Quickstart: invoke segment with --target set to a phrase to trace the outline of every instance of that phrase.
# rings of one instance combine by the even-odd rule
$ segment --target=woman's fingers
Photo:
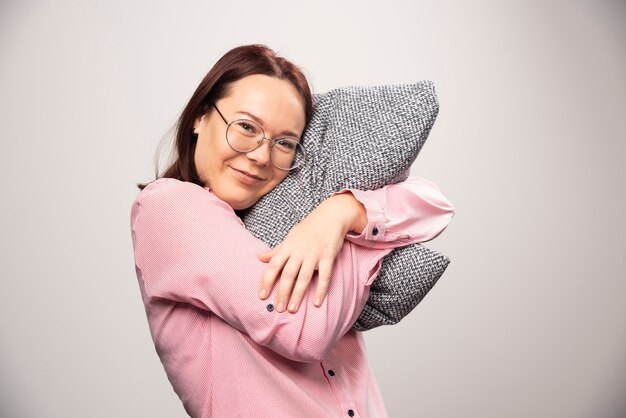
[[[259,297],[264,300],[269,296],[276,280],[282,269],[289,257],[278,253],[274,253],[271,258],[268,262],[268,265],[265,271],[264,276],[261,282],[259,293]]]
[[[269,262],[276,252],[277,252],[278,248],[279,247],[276,247],[267,252],[258,254],[258,257],[260,261],[265,262]]]
[[[272,256],[267,260],[268,266],[261,284],[259,295],[260,299],[266,299],[270,294],[274,285],[279,279],[277,296],[275,300],[276,312],[283,312],[287,310],[291,312],[297,312],[306,293],[316,269],[318,270],[318,281],[313,304],[318,308],[323,303],[329,288],[334,257],[327,255],[321,259],[312,252],[303,257],[298,257],[288,252],[284,247],[282,252],[276,249],[272,250]],[[260,254],[260,258],[269,253]]]
[[[304,262],[301,266],[299,271],[298,276],[293,289],[289,303],[288,308],[289,312],[296,312],[299,308],[313,276],[315,272],[316,267],[313,262]]]
[[[291,257],[284,266],[280,278],[278,286],[278,292],[276,300],[276,310],[279,312],[285,312],[293,288],[294,282],[300,270],[302,262],[292,257]]]
[[[318,283],[315,296],[314,305],[318,307],[322,304],[326,296],[330,283],[332,268],[335,259],[327,260],[329,259],[324,259],[319,262],[318,271]]]

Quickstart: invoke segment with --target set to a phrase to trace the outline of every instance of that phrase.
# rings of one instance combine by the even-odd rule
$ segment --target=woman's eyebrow
[[[236,111],[235,114],[240,114],[245,116],[256,122],[262,126],[264,125],[264,121],[261,118],[246,111]],[[280,133],[280,135],[287,136],[295,138],[300,138],[300,135],[299,135],[293,131],[289,130],[285,130]]]

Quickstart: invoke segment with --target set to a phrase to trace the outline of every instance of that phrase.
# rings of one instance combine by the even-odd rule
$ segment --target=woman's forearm
[[[171,316],[166,313],[178,303],[186,303],[215,314],[259,343],[290,359],[301,361],[317,361],[324,357],[342,335],[349,330],[361,311],[369,294],[369,286],[379,270],[381,260],[390,250],[371,249],[347,243],[343,245],[332,270],[332,277],[328,297],[320,307],[313,306],[314,288],[308,290],[301,308],[295,313],[277,313],[272,302],[276,294],[276,288],[266,302],[257,297],[258,284],[267,266],[256,258],[259,252],[267,251],[268,247],[249,233],[229,206],[223,203],[208,191],[196,185],[171,179],[161,179],[146,187],[134,204],[131,217],[137,273],[151,323],[154,338],[159,339],[159,329],[170,324]]]

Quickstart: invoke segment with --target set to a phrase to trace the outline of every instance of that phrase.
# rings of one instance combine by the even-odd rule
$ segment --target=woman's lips
[[[265,180],[259,177],[248,173],[244,171],[239,170],[232,167],[229,167],[236,178],[243,182],[243,183],[251,185],[257,184],[262,181]]]

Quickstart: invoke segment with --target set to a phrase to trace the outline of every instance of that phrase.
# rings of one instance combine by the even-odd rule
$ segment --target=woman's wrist
[[[368,223],[367,213],[365,207],[352,193],[347,192],[343,193],[337,194],[328,199],[327,202],[332,202],[334,212],[338,215],[344,229],[344,233],[353,232],[360,235]]]

